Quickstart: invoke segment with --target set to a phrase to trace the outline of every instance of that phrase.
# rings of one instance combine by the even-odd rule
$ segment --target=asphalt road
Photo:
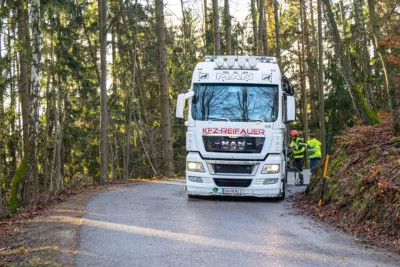
[[[81,266],[237,266],[389,266],[400,266],[400,258],[370,246],[356,243],[354,238],[339,231],[322,225],[305,216],[298,213],[291,208],[290,196],[295,192],[305,188],[288,185],[289,197],[284,201],[260,201],[252,199],[204,199],[188,200],[183,189],[184,181],[180,180],[153,182],[142,182],[128,188],[104,192],[94,197],[89,201],[80,231],[80,242],[76,265]]]

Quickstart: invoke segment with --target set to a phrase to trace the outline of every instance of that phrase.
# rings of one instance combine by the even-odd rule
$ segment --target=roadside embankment
[[[324,162],[320,162],[317,172],[312,175],[310,183],[305,193],[298,195],[298,200],[295,205],[299,208],[311,214],[317,219],[328,223],[346,231],[354,233],[358,242],[383,246],[396,253],[400,253],[400,138],[393,138],[391,134],[391,116],[386,114],[381,114],[382,124],[374,126],[355,126],[347,130],[345,134],[335,138],[333,152],[329,163],[327,179],[325,186],[323,207],[318,207],[317,203],[320,198]]]

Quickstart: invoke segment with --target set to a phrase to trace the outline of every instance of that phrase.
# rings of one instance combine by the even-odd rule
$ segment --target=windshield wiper
[[[248,119],[248,122],[261,122],[265,123],[265,121],[261,119]]]
[[[209,121],[226,121],[230,122],[231,121],[227,118],[215,118],[213,119],[209,119]]]

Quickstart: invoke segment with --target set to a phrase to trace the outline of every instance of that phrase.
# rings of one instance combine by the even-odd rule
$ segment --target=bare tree
[[[100,98],[101,113],[100,116],[100,131],[101,129],[100,138],[100,176],[99,183],[102,184],[108,182],[108,175],[107,136],[107,63],[106,59],[107,53],[107,0],[99,0],[100,25],[100,45],[101,67]]]
[[[213,8],[213,21],[214,39],[214,47],[215,55],[221,55],[221,39],[220,34],[219,19],[218,0],[212,0]]]
[[[159,45],[160,59],[159,72],[161,103],[161,120],[162,124],[163,140],[164,164],[164,174],[167,176],[173,176],[174,174],[173,150],[172,143],[172,132],[169,96],[168,84],[167,61],[167,56],[165,36],[164,15],[164,9],[163,0],[156,0],[156,20],[157,36]]]
[[[231,54],[231,20],[230,11],[229,0],[225,0],[224,3],[225,3],[224,8],[224,20],[225,28],[226,46],[226,54],[229,55]]]

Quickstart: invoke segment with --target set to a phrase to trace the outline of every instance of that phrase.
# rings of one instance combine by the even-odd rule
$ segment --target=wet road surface
[[[288,185],[288,197],[285,201],[221,198],[188,200],[183,189],[184,180],[170,180],[155,182],[142,182],[127,188],[100,193],[89,201],[80,231],[80,243],[77,258],[77,266],[238,266],[393,266],[400,266],[400,257],[387,253],[374,247],[356,243],[354,238],[339,231],[316,222],[304,215],[299,214],[291,208],[290,197],[295,192],[305,188]]]

